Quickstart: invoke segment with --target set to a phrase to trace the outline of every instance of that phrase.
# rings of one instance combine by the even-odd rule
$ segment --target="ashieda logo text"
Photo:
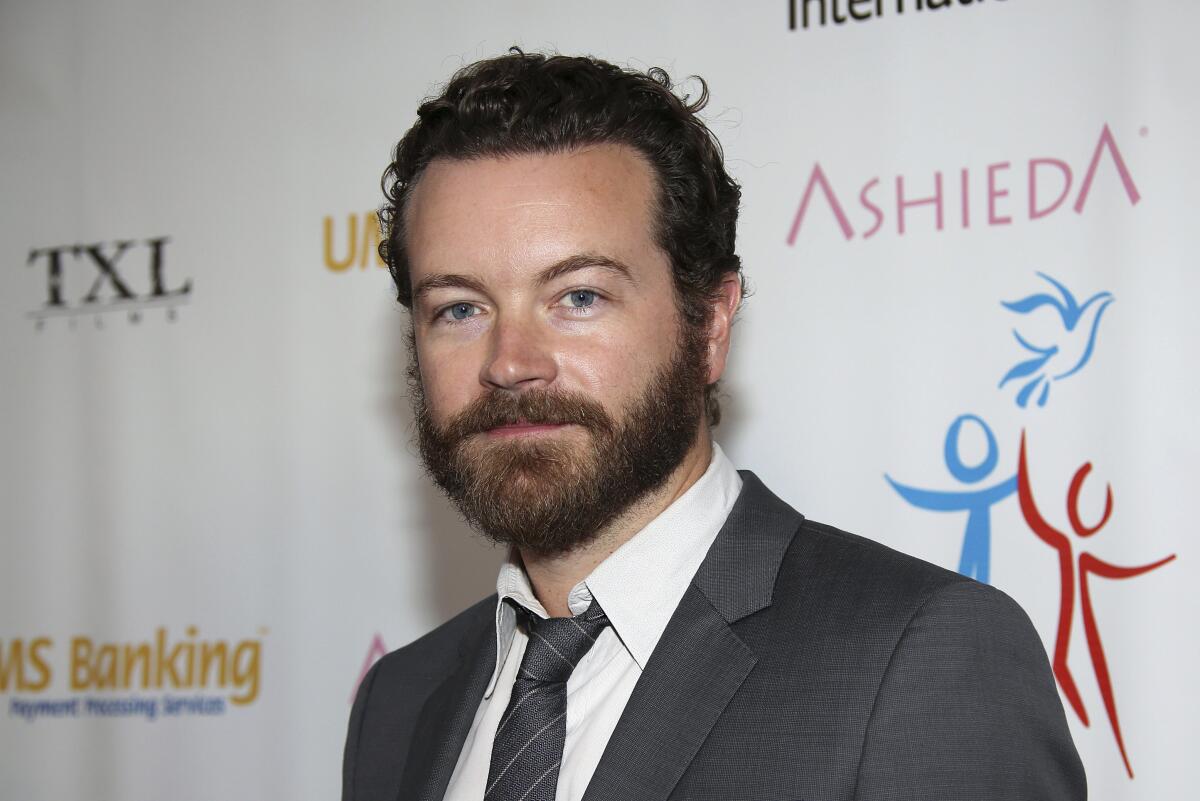
[[[963,230],[978,226],[1008,226],[1022,214],[1012,195],[1015,189],[1025,188],[1024,217],[1031,222],[1050,216],[1069,203],[1075,214],[1083,214],[1093,193],[1095,180],[1104,162],[1117,176],[1119,189],[1132,207],[1142,199],[1131,171],[1110,127],[1105,123],[1087,159],[1073,162],[1058,157],[1033,157],[1020,166],[1006,160],[987,164],[982,171],[963,166],[952,179],[939,170],[920,176],[897,175],[886,183],[876,175],[852,189],[834,181],[818,161],[812,165],[786,238],[787,245],[795,245],[815,207],[822,202],[846,241],[858,235],[867,240],[891,228],[902,237],[914,228],[941,231],[956,221]],[[850,198],[857,198],[858,207],[847,205]]]

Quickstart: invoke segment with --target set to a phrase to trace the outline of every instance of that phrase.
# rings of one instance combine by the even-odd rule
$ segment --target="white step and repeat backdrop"
[[[798,0],[580,3],[544,0],[291,3],[3,2],[0,6],[0,331],[0,799],[334,799],[349,699],[365,666],[489,592],[499,554],[470,536],[421,474],[409,442],[402,313],[374,252],[379,175],[420,100],[459,66],[516,44],[705,76],[714,96],[707,115],[745,192],[740,248],[754,291],[737,329],[721,444],[802,512],[999,586],[1023,603],[1044,638],[1095,800],[1188,799],[1200,723],[1196,482],[1200,479],[1198,245],[1200,7],[1183,0]]]

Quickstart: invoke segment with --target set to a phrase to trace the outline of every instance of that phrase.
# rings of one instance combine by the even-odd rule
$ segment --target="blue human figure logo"
[[[1011,476],[993,485],[975,489],[953,490],[936,490],[922,489],[899,483],[886,473],[884,478],[904,500],[916,507],[932,511],[968,513],[958,572],[984,583],[989,583],[991,525],[990,516],[991,507],[1014,493],[1017,486],[1016,472]],[[945,463],[952,476],[963,484],[979,484],[994,471],[999,457],[997,443],[992,431],[983,419],[973,414],[963,414],[954,420],[947,431],[944,447]],[[977,423],[986,437],[987,451],[981,462],[973,466],[963,463],[960,452],[960,438],[963,425],[968,422]]]
[[[1036,391],[1041,388],[1036,400],[1038,407],[1045,407],[1051,384],[1075,374],[1087,364],[1093,354],[1098,328],[1105,309],[1115,300],[1110,292],[1098,292],[1080,304],[1066,286],[1048,275],[1038,272],[1038,276],[1053,286],[1058,296],[1043,292],[1031,295],[1016,301],[1001,303],[1006,309],[1021,315],[1028,315],[1043,307],[1051,307],[1057,314],[1060,327],[1053,343],[1042,345],[1032,343],[1015,328],[1012,332],[1019,345],[1034,356],[1013,366],[1000,381],[999,389],[1015,379],[1027,379],[1016,395],[1016,404],[1025,409]]]

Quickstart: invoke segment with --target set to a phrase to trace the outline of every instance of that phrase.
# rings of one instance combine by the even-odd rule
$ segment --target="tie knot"
[[[591,647],[609,622],[599,603],[594,600],[587,610],[573,617],[543,619],[518,606],[519,611],[524,623],[529,639],[520,669],[520,678],[540,682],[558,682],[565,683],[578,663]]]

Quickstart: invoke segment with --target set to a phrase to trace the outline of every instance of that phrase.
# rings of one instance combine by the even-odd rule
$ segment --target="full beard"
[[[579,393],[540,388],[515,393],[496,389],[480,396],[442,427],[432,421],[420,382],[415,349],[410,354],[410,380],[420,454],[428,472],[473,528],[495,542],[542,555],[562,554],[594,540],[607,525],[648,494],[661,487],[693,445],[702,418],[707,371],[704,342],[696,332],[683,333],[670,361],[658,370],[618,422],[598,402]],[[531,424],[572,424],[582,429],[584,441],[571,429],[550,437],[490,439],[486,431],[521,421]]]

